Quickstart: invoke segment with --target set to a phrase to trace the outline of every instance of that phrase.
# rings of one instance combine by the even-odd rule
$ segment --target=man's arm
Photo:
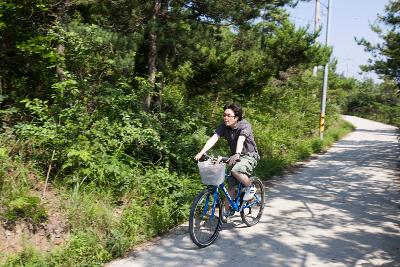
[[[236,151],[234,151],[238,154],[240,154],[242,152],[244,144],[244,142],[246,138],[246,137],[241,135],[241,136],[238,137],[237,145],[236,147]]]
[[[213,134],[213,136],[208,139],[208,140],[201,151],[194,157],[194,159],[199,160],[202,156],[205,153],[214,146],[219,139],[219,135],[215,134]]]

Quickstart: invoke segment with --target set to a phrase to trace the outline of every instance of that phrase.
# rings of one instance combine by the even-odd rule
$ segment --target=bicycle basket
[[[202,183],[208,185],[213,185],[217,186],[221,184],[224,181],[225,177],[225,172],[226,164],[224,163],[214,163],[209,161],[206,161],[202,162],[198,162],[198,166],[201,178]]]

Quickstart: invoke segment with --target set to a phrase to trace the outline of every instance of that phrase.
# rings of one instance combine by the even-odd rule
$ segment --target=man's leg
[[[234,198],[235,190],[235,185],[229,183],[228,188],[228,192],[230,197],[233,198]],[[225,199],[225,211],[228,212],[230,205],[229,201],[226,197]]]
[[[228,198],[225,198],[224,201],[224,212],[222,220],[225,223],[227,223],[231,220],[229,219],[230,213],[230,204]],[[234,178],[230,178],[230,179],[228,182],[228,193],[231,198],[234,198],[235,194],[235,190],[236,184],[237,183]]]
[[[250,187],[251,185],[251,181],[247,175],[246,174],[235,171],[232,171],[231,173],[233,177],[243,184],[246,187]]]
[[[244,190],[245,194],[243,196],[243,200],[245,201],[249,201],[253,199],[256,192],[256,189],[247,175],[242,173],[236,173],[236,176],[232,171],[232,175],[245,186]]]
[[[243,200],[247,201],[253,198],[254,194],[256,190],[252,185],[252,183],[249,177],[257,163],[255,159],[249,156],[244,155],[246,156],[241,157],[241,160],[235,164],[231,171],[232,176],[238,181],[242,183],[245,187],[245,193],[243,197]]]

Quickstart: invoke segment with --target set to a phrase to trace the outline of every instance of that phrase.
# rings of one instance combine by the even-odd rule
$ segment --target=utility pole
[[[327,90],[328,80],[329,64],[330,58],[329,58],[325,66],[324,71],[323,88],[322,95],[320,121],[320,139],[323,140],[323,138],[325,127],[325,118],[326,100]],[[331,0],[328,1],[327,12],[327,16],[326,35],[325,44],[327,47],[329,42],[330,22],[331,1]]]
[[[320,0],[316,0],[315,9],[314,27],[314,34],[319,30],[320,26]],[[314,66],[313,71],[313,76],[316,76],[317,74],[317,72],[318,66]],[[316,35],[314,42],[315,44],[318,43],[318,38]]]

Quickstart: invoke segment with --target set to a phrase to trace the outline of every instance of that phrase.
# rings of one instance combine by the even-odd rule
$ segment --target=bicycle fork
[[[214,187],[213,190],[212,195],[213,193],[213,202],[211,208],[211,214],[210,218],[212,222],[214,219],[214,217],[216,206],[218,202],[219,197],[218,194],[218,187]],[[209,207],[210,198],[210,194],[207,194],[205,204],[204,202],[203,218],[207,216],[207,214]]]

